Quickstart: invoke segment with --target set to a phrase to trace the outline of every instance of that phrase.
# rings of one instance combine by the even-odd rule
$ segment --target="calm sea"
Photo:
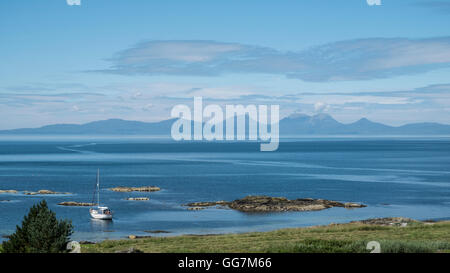
[[[74,240],[97,240],[122,238],[131,235],[153,235],[144,231],[161,230],[171,232],[155,236],[168,236],[182,234],[210,234],[270,230],[287,227],[295,227],[334,223],[377,217],[403,216],[418,219],[450,219],[450,138],[304,138],[283,140],[277,152],[259,152],[259,143],[186,143],[148,137],[122,138],[109,137],[97,138],[84,137],[12,138],[1,137],[0,142],[0,189],[13,189],[23,191],[36,191],[42,189],[73,193],[69,195],[29,196],[21,194],[0,194],[0,236],[11,234],[33,204],[45,198],[58,217],[71,219],[75,227]],[[369,207],[351,210],[336,208],[315,212],[300,212],[257,214],[248,214],[226,209],[211,208],[200,211],[189,211],[182,204],[199,201],[234,200],[248,195],[264,195],[297,198],[309,197],[363,203]],[[63,207],[56,204],[63,201],[91,202],[98,167],[101,174],[101,202],[107,205],[114,211],[115,219],[111,222],[91,220],[86,207]],[[161,187],[162,191],[151,193],[117,193],[107,189],[116,186],[138,186],[155,185]],[[126,201],[126,197],[145,197],[150,197],[149,201]]]

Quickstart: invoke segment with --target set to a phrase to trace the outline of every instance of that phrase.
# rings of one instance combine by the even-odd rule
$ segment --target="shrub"
[[[9,236],[9,240],[3,243],[2,248],[3,248],[2,253],[56,253],[67,252],[66,247],[67,244],[73,231],[73,227],[70,221],[66,220],[58,220],[54,212],[49,209],[45,200],[44,200],[30,208],[29,213],[23,219],[21,227],[16,226],[16,232]]]

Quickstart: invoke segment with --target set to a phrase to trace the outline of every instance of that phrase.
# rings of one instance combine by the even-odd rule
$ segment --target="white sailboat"
[[[89,211],[92,218],[102,220],[112,220],[113,214],[112,216],[112,211],[106,206],[100,206],[99,189],[100,180],[99,175],[99,171],[98,169],[97,176],[96,190],[97,194],[97,207],[91,207]],[[93,202],[94,204],[95,196],[95,190],[94,192],[94,198]]]

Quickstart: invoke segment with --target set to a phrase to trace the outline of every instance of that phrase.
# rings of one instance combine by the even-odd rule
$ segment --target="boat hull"
[[[102,220],[112,220],[112,214],[104,214],[98,213],[98,212],[94,210],[95,211],[90,211],[90,214],[92,218]]]

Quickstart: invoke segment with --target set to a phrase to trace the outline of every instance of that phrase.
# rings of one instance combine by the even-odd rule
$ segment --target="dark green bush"
[[[15,233],[9,236],[9,240],[3,243],[2,248],[3,248],[2,253],[56,253],[67,252],[66,247],[67,244],[73,231],[73,227],[70,221],[57,219],[55,213],[49,209],[45,200],[44,200],[30,208],[29,214],[25,216],[20,227],[16,225],[16,229]]]

